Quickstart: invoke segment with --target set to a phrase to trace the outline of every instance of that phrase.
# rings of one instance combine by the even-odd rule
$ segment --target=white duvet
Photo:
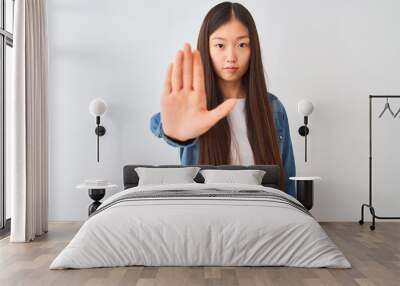
[[[136,201],[124,201],[108,207],[88,219],[70,242],[52,262],[49,269],[107,267],[134,265],[157,266],[274,266],[350,268],[352,266],[313,217],[287,204],[255,199],[211,198],[200,198],[195,197],[182,199],[172,198],[158,198]],[[260,185],[226,184],[207,184],[191,183],[164,185],[140,186],[125,190],[106,199],[99,209],[118,198],[132,192],[139,192],[159,190],[201,190],[205,188],[223,188],[227,190],[263,190],[276,193],[298,203],[294,198],[278,190]]]

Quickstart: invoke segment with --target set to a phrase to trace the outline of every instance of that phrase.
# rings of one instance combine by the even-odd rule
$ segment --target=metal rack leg
[[[361,209],[361,219],[359,220],[359,224],[362,225],[364,224],[364,207],[368,207],[370,211],[372,218],[372,224],[370,227],[371,230],[375,230],[375,223],[376,219],[387,220],[399,220],[400,218],[400,217],[384,217],[376,215],[374,207],[368,204],[362,204]]]
[[[363,204],[362,203],[361,210],[361,219],[359,220],[359,224],[362,225],[364,224],[364,207],[369,205]]]
[[[375,219],[377,216],[376,217],[374,207],[368,204],[362,204],[361,209],[361,219],[359,220],[359,224],[362,225],[364,224],[364,207],[368,207],[372,216],[372,225],[370,227],[371,230],[375,230]]]
[[[376,218],[375,213],[375,211],[373,207],[372,206],[368,207],[370,208],[370,212],[372,216],[372,225],[370,227],[371,230],[375,230],[375,216]]]

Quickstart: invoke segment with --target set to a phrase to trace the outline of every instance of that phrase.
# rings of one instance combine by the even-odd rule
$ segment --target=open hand
[[[179,50],[176,55],[175,63],[168,66],[167,74],[164,84],[164,89],[161,101],[161,120],[164,132],[167,136],[181,141],[185,141],[199,136],[207,131],[230,112],[236,103],[236,98],[228,99],[212,110],[207,110],[206,94],[205,89],[204,72],[200,54],[198,50],[191,51],[190,45],[185,43],[183,51]]]

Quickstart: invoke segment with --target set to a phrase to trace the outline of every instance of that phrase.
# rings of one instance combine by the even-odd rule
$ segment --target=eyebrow
[[[245,38],[249,38],[249,36],[248,35],[245,35],[237,37],[237,40]],[[221,37],[214,37],[210,40],[218,40],[216,39],[221,40],[225,40],[225,38]]]

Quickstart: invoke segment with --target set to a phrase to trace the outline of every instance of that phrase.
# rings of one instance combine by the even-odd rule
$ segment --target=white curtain
[[[48,58],[46,0],[15,0],[14,43],[13,52],[14,66],[12,78],[12,89],[10,102],[9,123],[10,128],[6,136],[10,136],[9,176],[11,192],[11,229],[10,242],[28,242],[48,231],[48,143],[47,100]]]

